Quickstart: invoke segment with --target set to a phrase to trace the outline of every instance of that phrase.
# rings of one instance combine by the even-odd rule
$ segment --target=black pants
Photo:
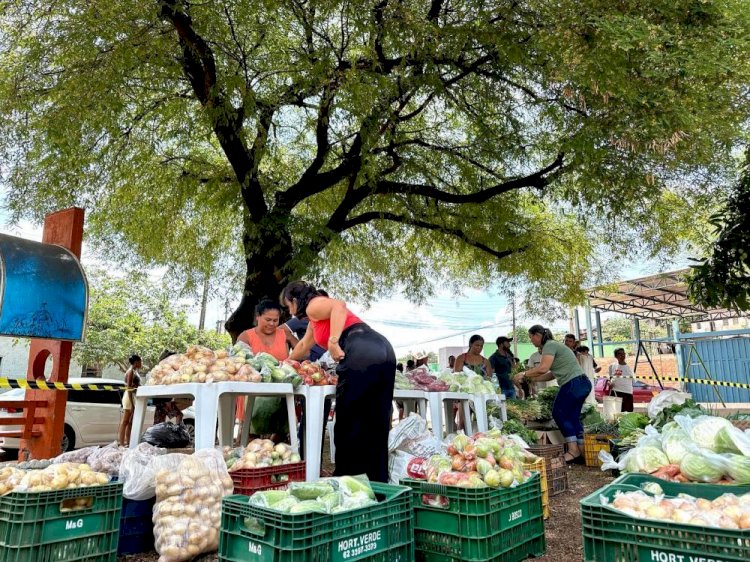
[[[339,379],[336,398],[336,428],[334,433],[336,466],[335,476],[366,474],[370,480],[387,483],[388,479],[387,461],[388,451],[388,438],[391,422],[390,415],[392,407],[396,362],[394,350],[385,338],[365,324],[357,324],[345,330],[340,337],[340,345],[346,355],[336,368]]]

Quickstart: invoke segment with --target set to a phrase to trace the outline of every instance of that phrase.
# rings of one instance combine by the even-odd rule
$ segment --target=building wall
[[[17,344],[14,346],[15,338],[4,337],[0,337],[0,377],[14,379],[26,377],[28,362],[29,344],[29,340],[19,339]],[[124,375],[117,366],[109,366],[103,370],[101,377],[106,378],[123,379]],[[79,377],[84,376],[83,371],[83,367],[72,359],[69,372],[69,377]],[[51,361],[49,359],[44,373],[48,375],[51,371]]]
[[[733,318],[713,321],[713,329],[711,326],[711,322],[697,322],[691,324],[692,333],[728,330],[743,329],[750,328],[750,319],[747,317],[739,317],[737,318]]]

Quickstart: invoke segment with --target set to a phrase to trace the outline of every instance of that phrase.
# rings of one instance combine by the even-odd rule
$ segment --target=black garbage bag
[[[152,426],[145,431],[140,442],[145,442],[157,447],[168,448],[184,448],[190,446],[190,436],[184,424],[175,424],[171,422],[164,422]]]

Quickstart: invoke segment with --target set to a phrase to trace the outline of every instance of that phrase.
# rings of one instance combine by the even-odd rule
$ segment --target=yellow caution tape
[[[653,375],[637,375],[635,376],[630,376],[612,377],[612,379],[623,378],[633,378],[641,380],[647,380],[651,381],[655,380],[665,382],[677,382],[684,383],[701,384],[715,386],[722,386],[732,388],[741,388],[746,389],[750,388],[750,384],[746,383],[726,381],[705,379],[690,378],[668,377],[661,376],[657,377]]]
[[[42,379],[34,380],[0,378],[0,388],[14,388],[42,390],[57,390],[59,391],[68,390],[118,391],[135,390],[135,388],[126,388],[123,386],[117,386],[106,384],[94,384],[64,383],[47,381]]]

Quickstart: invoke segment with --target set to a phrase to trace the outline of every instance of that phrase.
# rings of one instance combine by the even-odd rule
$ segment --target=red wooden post
[[[40,436],[21,440],[19,458],[24,459],[27,451],[31,459],[47,459],[59,454],[63,433],[67,395],[67,391],[26,390],[26,399],[46,401],[46,407],[38,408],[31,415],[44,417]],[[52,371],[48,380],[58,382],[67,382],[72,352],[73,342],[53,340],[31,339],[27,376],[29,380],[44,378],[44,369],[48,357],[52,357]],[[80,208],[71,208],[45,216],[42,242],[61,246],[67,248],[80,259],[82,245],[84,218],[84,210]]]

